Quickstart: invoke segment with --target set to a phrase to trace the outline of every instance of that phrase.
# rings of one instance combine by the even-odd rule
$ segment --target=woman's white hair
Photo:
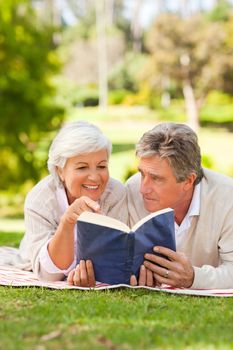
[[[112,149],[112,145],[110,141],[102,132],[98,127],[94,125],[84,121],[78,121],[65,124],[58,133],[54,139],[50,147],[49,152],[47,165],[50,173],[54,178],[57,184],[60,185],[61,181],[57,172],[57,167],[64,168],[66,162],[69,158],[84,154],[98,151],[104,149],[106,149],[109,159]]]

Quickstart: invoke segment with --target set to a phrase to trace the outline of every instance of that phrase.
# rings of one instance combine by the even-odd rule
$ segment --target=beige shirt
[[[206,169],[204,171],[205,177],[201,180],[200,203],[200,210],[199,215],[191,217],[191,224],[183,236],[183,238],[177,245],[177,251],[185,252],[194,267],[195,276],[192,288],[233,288],[233,179]],[[141,178],[140,174],[136,174],[127,181],[127,187],[128,205],[131,225],[138,221],[143,217],[150,213],[145,210],[142,197],[139,191]]]
[[[25,234],[21,242],[19,249],[20,259],[15,259],[14,265],[17,265],[23,269],[32,270],[36,273],[39,278],[52,281],[64,279],[64,273],[60,272],[52,273],[46,269],[46,264],[41,264],[41,257],[40,252],[47,244],[54,234],[58,226],[60,219],[64,212],[64,208],[59,202],[57,198],[57,187],[51,174],[38,183],[27,195],[25,203]],[[118,181],[110,178],[104,193],[101,197],[99,202],[102,213],[109,216],[120,220],[127,223],[128,217],[126,198],[126,192],[124,186]]]

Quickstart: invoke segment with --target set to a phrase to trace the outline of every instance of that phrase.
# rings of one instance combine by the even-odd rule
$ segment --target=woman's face
[[[93,152],[73,157],[68,159],[63,169],[58,168],[58,173],[63,183],[67,194],[69,205],[76,199],[82,196],[87,196],[93,200],[98,201],[104,191],[107,184],[109,178],[108,163],[108,158],[106,149],[103,149],[96,152]]]

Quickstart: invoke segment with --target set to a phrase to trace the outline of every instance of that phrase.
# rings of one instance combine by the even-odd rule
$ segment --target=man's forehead
[[[147,168],[157,169],[159,167],[170,167],[170,165],[167,159],[165,158],[160,157],[156,155],[156,156],[147,157],[143,157],[139,158],[139,167],[142,168],[146,167]]]
[[[166,158],[162,158],[158,156],[155,156],[146,158],[144,157],[139,159],[138,169],[139,171],[144,173],[148,173],[152,175],[162,176],[166,173],[170,173],[172,171],[169,163],[167,159]]]

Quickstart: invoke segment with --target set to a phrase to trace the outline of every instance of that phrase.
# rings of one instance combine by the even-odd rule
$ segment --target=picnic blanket
[[[9,266],[0,266],[0,286],[25,287],[40,287],[54,289],[66,289],[89,290],[102,290],[120,288],[147,289],[156,292],[163,292],[175,294],[201,296],[228,297],[233,297],[233,289],[218,289],[206,290],[196,289],[174,288],[167,285],[164,285],[160,287],[152,287],[154,288],[143,286],[131,286],[123,284],[113,285],[109,285],[101,283],[97,283],[95,288],[78,287],[76,286],[70,285],[65,281],[49,282],[38,280],[38,279],[33,272],[27,271],[13,267]]]

